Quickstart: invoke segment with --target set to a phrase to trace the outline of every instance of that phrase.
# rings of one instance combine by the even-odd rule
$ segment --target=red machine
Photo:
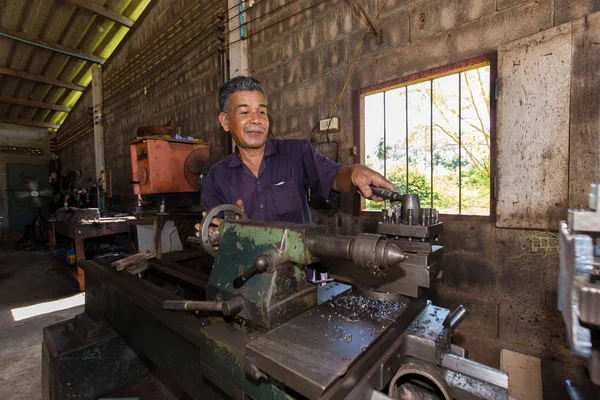
[[[165,139],[157,137],[143,137],[130,143],[130,153],[134,194],[172,193],[183,192],[193,192],[199,190],[199,179],[203,172],[203,169],[209,158],[209,145],[205,143],[173,139]]]

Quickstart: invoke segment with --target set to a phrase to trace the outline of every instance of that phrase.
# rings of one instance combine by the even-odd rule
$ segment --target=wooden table
[[[81,291],[85,291],[85,279],[84,272],[79,265],[79,261],[85,259],[85,252],[84,241],[87,239],[122,233],[128,233],[130,229],[129,221],[136,219],[133,217],[123,217],[121,218],[101,218],[93,221],[65,222],[54,222],[54,233],[69,237],[74,240],[77,263],[76,269],[69,272],[72,277],[77,280]]]

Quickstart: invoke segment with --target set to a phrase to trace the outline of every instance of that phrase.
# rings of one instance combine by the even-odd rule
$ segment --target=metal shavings
[[[347,334],[344,328],[338,324],[336,323],[334,326],[334,335],[337,339],[341,339],[345,341],[346,343],[350,343],[352,340],[352,334]]]
[[[371,297],[366,297],[355,295],[350,295],[337,298],[335,301],[335,306],[344,309],[343,315],[337,314],[342,318],[352,322],[368,319],[374,320],[378,322],[389,320],[394,321],[397,316],[406,306],[406,304],[399,302]]]
[[[425,335],[428,330],[427,326],[419,324],[412,324],[409,328],[409,332],[418,334]]]

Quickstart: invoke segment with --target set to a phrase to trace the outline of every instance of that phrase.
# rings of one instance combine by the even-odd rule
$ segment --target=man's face
[[[262,93],[257,91],[240,91],[232,94],[230,108],[228,113],[221,112],[219,115],[219,120],[224,130],[230,133],[237,146],[243,149],[259,149],[263,147],[267,139],[269,125],[266,101]]]

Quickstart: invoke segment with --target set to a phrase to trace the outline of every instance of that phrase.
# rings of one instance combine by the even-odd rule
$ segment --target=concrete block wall
[[[227,138],[222,132],[217,119],[217,92],[222,82],[223,65],[220,54],[217,50],[217,27],[221,20],[217,17],[226,11],[226,0],[217,0],[205,2],[159,0],[151,4],[140,21],[103,68],[103,85],[104,97],[103,112],[106,167],[112,170],[114,202],[113,210],[130,211],[135,201],[132,191],[129,152],[129,143],[136,138],[137,129],[142,126],[166,125],[175,116],[182,135],[199,138],[209,143],[214,154],[226,155]],[[65,168],[83,169],[82,185],[94,180],[94,134],[90,132],[59,152]],[[91,90],[88,89],[58,133],[89,117],[92,104]]]
[[[596,11],[600,10],[600,1],[585,0],[362,0],[368,13],[382,30],[384,43],[378,45],[374,34],[367,34],[367,24],[354,2],[345,0],[302,0],[290,3],[280,0],[257,1],[250,11],[248,19],[250,70],[266,87],[274,132],[278,138],[307,138],[318,120],[328,117],[343,87],[349,70],[354,67],[351,79],[333,114],[340,117],[341,131],[328,136],[342,143],[342,164],[349,165],[358,162],[358,158],[351,155],[357,118],[353,113],[353,100],[358,89],[494,52],[501,45],[565,23],[573,23],[573,33],[574,81],[571,96],[571,135],[577,134],[577,141],[570,144],[571,154],[582,154],[582,159],[572,156],[568,207],[582,207],[591,180],[600,180],[600,110],[597,106],[599,53],[593,44],[600,28]],[[558,260],[558,238],[555,232],[495,228],[494,222],[446,221],[444,237],[445,250],[445,273],[431,296],[440,305],[453,308],[462,303],[473,311],[457,332],[457,341],[468,348],[473,359],[498,367],[500,350],[505,348],[541,357],[573,362],[564,340],[562,319],[556,307]],[[354,217],[351,212],[352,198],[343,195],[343,225],[337,228],[337,215],[316,213],[315,222],[344,233],[374,231],[377,220]],[[318,142],[325,139],[316,133]]]

